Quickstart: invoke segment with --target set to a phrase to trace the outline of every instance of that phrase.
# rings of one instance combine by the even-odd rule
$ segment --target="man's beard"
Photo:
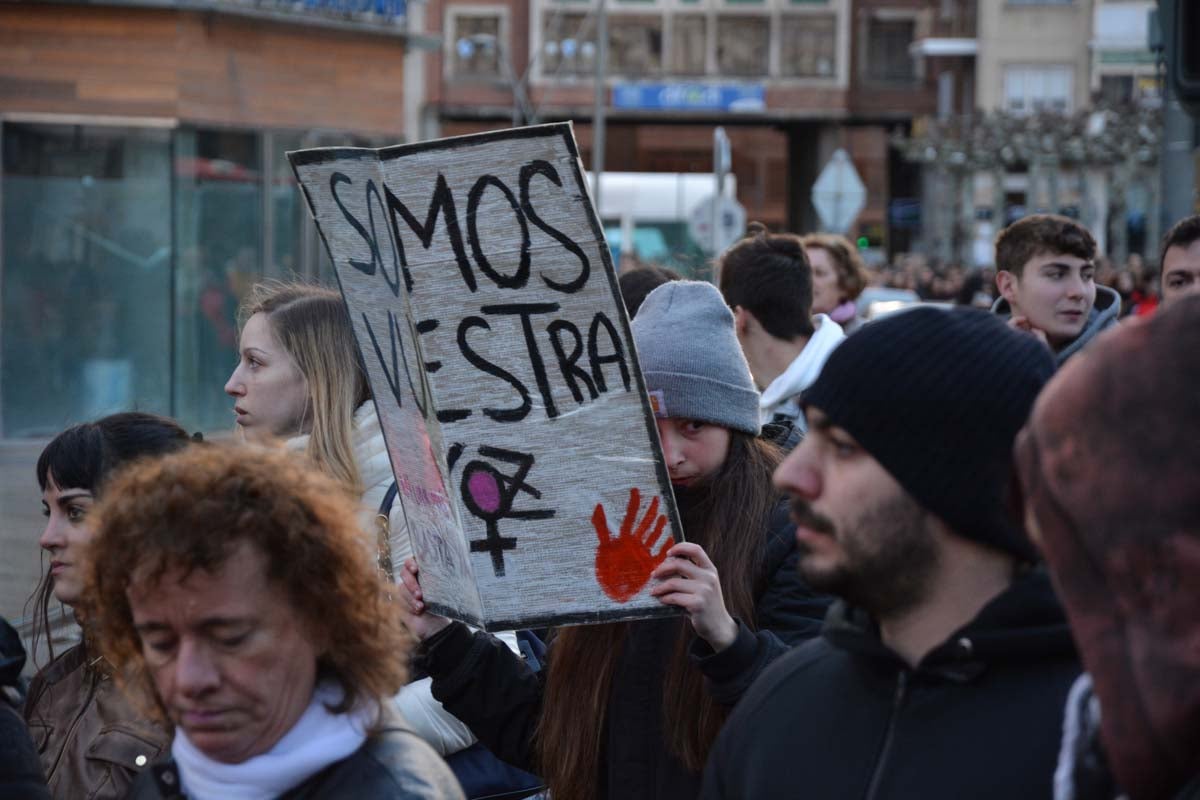
[[[898,614],[915,607],[927,597],[931,577],[939,562],[939,551],[933,534],[928,530],[928,513],[907,495],[900,493],[894,497],[862,510],[839,530],[830,519],[817,513],[803,500],[794,497],[791,503],[792,518],[801,526],[834,539],[841,547],[844,560],[831,567],[820,566],[805,554],[806,549],[801,545],[800,574],[812,588],[838,596],[876,618]]]

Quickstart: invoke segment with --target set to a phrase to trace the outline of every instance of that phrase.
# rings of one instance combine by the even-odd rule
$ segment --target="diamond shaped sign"
[[[842,234],[848,231],[865,204],[866,189],[845,149],[838,148],[833,154],[813,185],[811,199],[822,221],[822,230]]]

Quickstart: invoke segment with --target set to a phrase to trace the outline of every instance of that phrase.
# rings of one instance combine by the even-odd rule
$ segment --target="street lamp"
[[[509,84],[513,96],[512,127],[520,127],[526,119],[532,122],[533,114],[530,109],[525,91],[525,78],[517,79],[508,50],[495,34],[481,32],[459,38],[455,45],[457,53],[464,61],[471,58],[477,49],[484,53],[496,52],[505,79]]]

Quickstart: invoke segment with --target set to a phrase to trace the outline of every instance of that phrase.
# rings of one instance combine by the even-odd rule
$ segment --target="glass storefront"
[[[0,416],[4,438],[50,436],[68,424],[133,407],[162,413],[170,410],[170,369],[169,328],[172,248],[169,215],[162,212],[171,205],[171,132],[159,130],[6,124],[3,131],[2,259],[3,318],[0,333]]]
[[[137,409],[172,415],[190,429],[209,431],[232,430],[231,403],[222,390],[237,358],[237,306],[251,285],[264,277],[332,281],[332,271],[286,160],[286,150],[330,144],[382,144],[330,133],[320,141],[301,133],[5,122],[2,128],[0,208],[0,440],[51,436],[64,427],[118,410]]]

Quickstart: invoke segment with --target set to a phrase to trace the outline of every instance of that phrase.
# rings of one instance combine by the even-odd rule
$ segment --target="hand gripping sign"
[[[677,613],[649,596],[649,577],[681,530],[610,255],[586,187],[570,123],[531,127],[374,150],[342,148],[305,150],[288,154],[335,268],[372,388],[429,609],[490,630],[621,620]]]

